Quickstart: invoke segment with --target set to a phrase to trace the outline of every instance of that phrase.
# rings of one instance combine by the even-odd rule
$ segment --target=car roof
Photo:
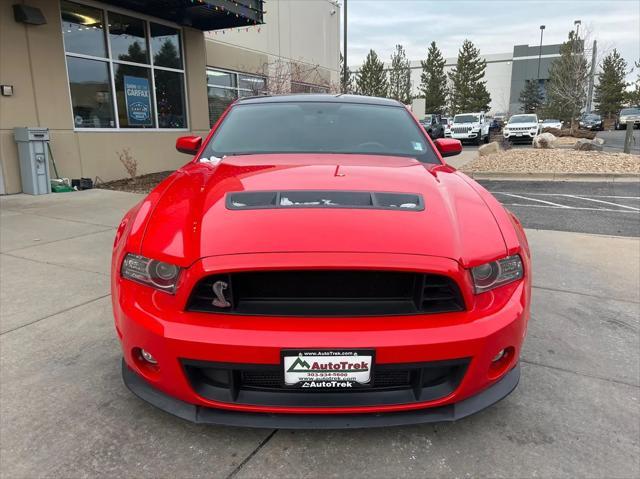
[[[266,95],[246,97],[238,99],[237,104],[283,103],[292,102],[317,102],[340,103],[351,103],[403,107],[405,106],[397,100],[384,98],[346,94],[289,94],[287,95]]]

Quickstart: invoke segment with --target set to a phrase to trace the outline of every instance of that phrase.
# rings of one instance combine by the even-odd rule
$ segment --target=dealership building
[[[0,0],[0,194],[18,193],[22,190],[18,154],[14,133],[16,126],[48,128],[50,151],[61,177],[98,179],[104,181],[126,177],[127,173],[119,158],[126,152],[136,162],[138,174],[174,169],[189,160],[174,149],[176,137],[187,135],[204,135],[228,105],[238,97],[273,92],[324,92],[334,90],[339,80],[340,18],[338,3],[327,0],[311,2],[244,0]]]
[[[538,80],[543,92],[549,76],[549,68],[554,59],[560,57],[560,44],[538,46],[516,45],[511,52],[483,55],[482,57],[486,62],[485,78],[487,88],[491,97],[488,113],[519,113],[521,105],[519,98],[527,80]],[[418,95],[422,69],[420,61],[412,61],[411,66],[411,78],[413,94]],[[424,100],[417,98],[412,105],[413,110],[420,119],[426,113],[430,113],[424,111]],[[445,72],[450,72],[456,65],[457,57],[446,58]]]

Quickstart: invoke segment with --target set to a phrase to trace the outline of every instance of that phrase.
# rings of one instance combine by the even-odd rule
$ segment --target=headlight
[[[172,294],[175,292],[177,282],[180,272],[180,268],[172,264],[150,259],[139,255],[127,254],[122,264],[121,271],[122,277],[128,279],[141,283]]]
[[[481,293],[520,279],[523,277],[523,268],[522,261],[519,255],[514,255],[502,259],[475,267],[471,269],[475,290],[476,293]]]

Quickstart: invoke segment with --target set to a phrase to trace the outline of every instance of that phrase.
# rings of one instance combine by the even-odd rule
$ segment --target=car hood
[[[192,163],[177,172],[172,183],[157,201],[148,218],[140,252],[146,256],[168,260],[185,267],[200,258],[218,255],[279,252],[365,252],[396,253],[447,257],[465,264],[491,260],[506,253],[505,243],[492,212],[466,178],[451,168],[440,165],[425,165],[414,159],[387,156],[318,154],[228,156],[215,166],[204,163]],[[227,193],[266,190],[330,190],[417,193],[423,196],[425,209],[421,211],[403,210],[320,208],[278,208],[235,210],[226,208]]]
[[[537,128],[539,124],[536,122],[528,122],[526,123],[518,123],[508,124],[504,127],[508,129],[513,128]]]

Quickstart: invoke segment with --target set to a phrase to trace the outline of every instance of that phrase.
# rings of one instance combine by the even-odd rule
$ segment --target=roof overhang
[[[263,24],[263,0],[102,0],[103,3],[123,8],[197,29],[205,31],[259,24]]]

